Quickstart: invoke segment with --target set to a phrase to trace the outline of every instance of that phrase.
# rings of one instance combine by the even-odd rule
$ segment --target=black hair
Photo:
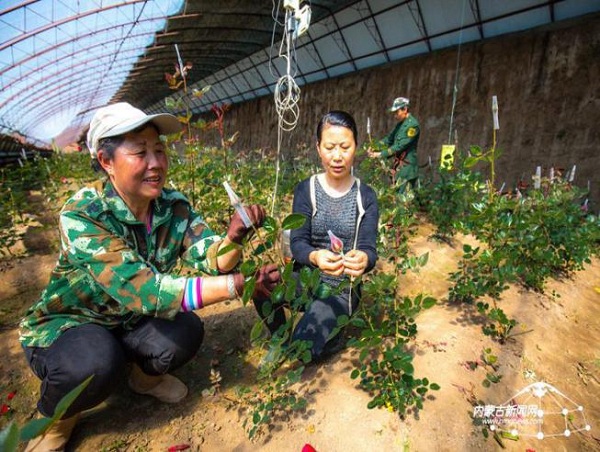
[[[102,138],[99,140],[97,150],[102,149],[109,160],[113,160],[116,149],[122,144],[125,138],[125,134],[112,137]],[[135,133],[143,131],[148,127],[152,127],[159,133],[158,127],[153,122],[148,122],[127,133]],[[105,172],[104,168],[100,164],[97,158],[93,158],[91,163],[92,169],[96,172]]]
[[[317,128],[317,142],[320,143],[322,136],[322,131],[326,125],[339,126],[345,127],[351,130],[353,134],[355,142],[358,146],[358,137],[357,126],[355,121],[353,117],[348,113],[344,111],[338,110],[333,110],[324,115],[319,122]]]
[[[123,143],[124,139],[124,135],[119,135],[119,136],[103,138],[98,141],[97,151],[100,149],[102,149],[109,160],[113,160],[116,149]],[[102,173],[102,172],[106,173],[105,169],[103,168],[97,158],[92,159],[91,164],[92,168],[95,172]]]

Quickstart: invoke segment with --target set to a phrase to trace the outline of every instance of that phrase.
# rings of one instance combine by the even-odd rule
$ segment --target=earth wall
[[[488,149],[493,143],[492,95],[498,98],[500,128],[497,135],[497,148],[503,152],[497,163],[497,188],[505,181],[507,189],[513,187],[520,178],[529,184],[538,164],[546,176],[552,166],[569,171],[576,164],[575,184],[581,187],[591,186],[590,207],[596,211],[600,209],[600,83],[600,15],[594,14],[523,32],[470,43],[339,77],[301,86],[298,124],[292,132],[284,132],[281,147],[283,158],[291,158],[297,149],[314,146],[316,124],[321,115],[331,109],[346,110],[353,114],[359,126],[359,140],[365,140],[367,117],[371,123],[373,137],[382,137],[394,127],[394,117],[385,110],[396,96],[405,96],[411,99],[412,112],[420,121],[422,130],[419,151],[420,164],[426,163],[430,157],[434,162],[438,161],[442,145],[449,142],[458,145],[459,150],[467,150],[472,144]],[[240,130],[240,137],[233,149],[275,149],[277,145],[277,116],[272,96],[268,96],[234,106],[226,115],[226,135]],[[456,104],[452,107],[455,83],[457,88]],[[450,139],[450,127],[452,116],[452,134]]]

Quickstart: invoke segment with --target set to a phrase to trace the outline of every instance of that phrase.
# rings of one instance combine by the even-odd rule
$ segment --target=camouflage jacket
[[[26,346],[48,347],[66,329],[91,322],[111,329],[118,326],[129,328],[143,316],[173,318],[180,308],[187,277],[170,274],[180,259],[187,265],[205,273],[216,274],[216,248],[222,237],[215,234],[192,209],[187,199],[177,191],[164,189],[160,197],[152,203],[153,213],[150,235],[145,225],[137,220],[109,182],[103,188],[83,188],[66,202],[60,214],[59,225],[61,244],[60,254],[47,286],[40,298],[27,312],[20,325],[20,342]]]

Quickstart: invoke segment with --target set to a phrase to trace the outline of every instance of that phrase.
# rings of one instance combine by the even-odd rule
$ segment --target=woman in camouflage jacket
[[[187,388],[183,382],[168,373],[189,361],[199,349],[204,333],[202,320],[193,312],[209,304],[236,298],[243,291],[243,275],[230,273],[240,260],[241,243],[253,227],[247,228],[238,213],[234,214],[224,238],[212,231],[180,192],[164,188],[168,166],[168,159],[160,135],[178,132],[181,128],[177,118],[168,114],[148,115],[126,103],[116,103],[98,110],[93,117],[88,134],[88,146],[97,167],[107,175],[107,180],[95,187],[84,188],[68,200],[61,211],[59,223],[61,246],[59,258],[48,285],[38,301],[29,309],[20,326],[20,340],[32,370],[42,380],[38,409],[43,416],[51,417],[61,398],[91,375],[95,376],[59,422],[55,423],[43,438],[32,441],[29,447],[40,451],[64,448],[80,412],[93,407],[108,397],[132,362],[128,383],[134,392],[153,396],[166,403],[176,403],[186,396]],[[280,279],[276,266],[261,268],[257,276],[257,290],[267,294]],[[245,209],[254,227],[261,227],[265,217],[265,209],[257,204]],[[203,276],[187,277],[176,275],[173,268],[180,260],[201,272]],[[225,246],[230,250],[219,254]]]

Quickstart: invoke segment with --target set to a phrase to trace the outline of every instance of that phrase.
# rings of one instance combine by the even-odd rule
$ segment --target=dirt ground
[[[250,330],[256,318],[253,308],[234,302],[210,306],[199,313],[206,323],[205,343],[197,357],[176,373],[190,388],[188,398],[176,405],[167,405],[129,391],[124,382],[115,382],[115,393],[104,404],[85,414],[76,428],[67,451],[166,451],[173,445],[188,445],[190,451],[300,451],[307,442],[320,452],[379,451],[495,451],[503,448],[513,451],[600,451],[600,262],[597,258],[584,270],[564,279],[549,281],[545,296],[511,286],[500,303],[506,314],[518,320],[516,335],[501,346],[481,333],[482,319],[472,307],[447,303],[447,274],[456,268],[456,262],[468,237],[456,237],[452,246],[430,240],[431,227],[423,224],[410,243],[415,254],[430,253],[428,264],[417,274],[408,274],[402,278],[402,294],[413,295],[422,292],[438,298],[438,305],[417,317],[419,332],[414,346],[416,376],[425,377],[441,386],[425,404],[424,409],[403,419],[385,410],[367,410],[369,396],[349,377],[357,354],[349,348],[320,365],[307,368],[298,389],[308,400],[307,410],[276,421],[269,431],[250,441],[242,424],[249,416],[234,402],[236,386],[253,384],[259,354],[249,343]],[[10,405],[12,411],[0,416],[0,429],[12,418],[21,424],[34,416],[39,384],[27,366],[18,342],[17,320],[43,289],[56,258],[56,228],[30,227],[21,251],[27,251],[23,257],[0,261],[0,342],[3,346],[0,362],[0,403]],[[484,437],[472,418],[480,401],[494,408],[511,400],[513,404],[543,407],[547,415],[541,428],[547,437],[537,439],[538,426],[524,426],[518,439]],[[544,382],[560,390],[537,400],[516,393],[536,382]],[[201,392],[210,387],[210,366],[222,373],[221,397],[204,397]],[[569,410],[571,436],[564,436],[565,424],[560,414],[551,419],[551,400]],[[484,366],[480,357],[487,347],[497,358],[496,369]],[[486,388],[482,383],[489,371],[502,378]],[[590,431],[573,431],[589,425]]]

